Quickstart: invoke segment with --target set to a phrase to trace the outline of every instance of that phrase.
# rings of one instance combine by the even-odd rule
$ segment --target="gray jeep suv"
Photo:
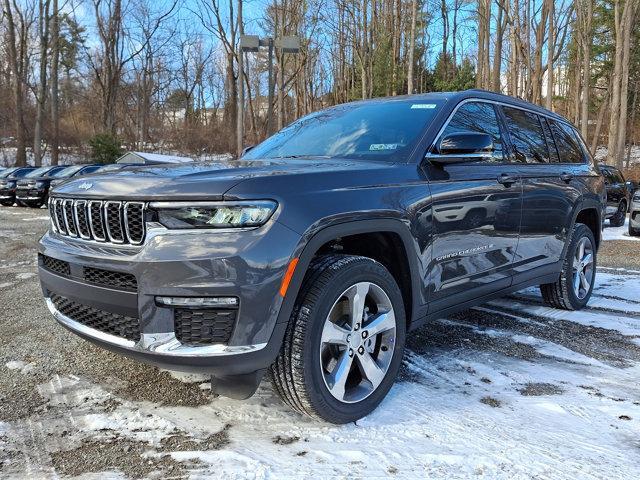
[[[252,396],[266,372],[283,401],[299,412],[334,423],[350,422],[371,412],[390,390],[401,364],[406,335],[434,319],[532,285],[540,285],[545,302],[557,308],[579,309],[588,302],[594,283],[605,196],[603,180],[576,129],[559,115],[510,97],[474,90],[371,100],[336,106],[301,118],[234,161],[141,167],[69,181],[53,190],[50,201],[51,227],[39,244],[39,272],[46,303],[58,322],[87,340],[127,356],[166,368],[211,374],[213,392],[237,398]]]

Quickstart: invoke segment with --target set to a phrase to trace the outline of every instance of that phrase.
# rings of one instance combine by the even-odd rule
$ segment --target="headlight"
[[[212,228],[246,228],[260,226],[267,222],[277,207],[277,203],[272,201],[243,201],[241,202],[198,202],[186,203],[152,202],[149,207],[157,213],[157,221],[169,229]]]
[[[45,182],[39,181],[37,183],[36,181],[34,186],[37,188],[43,188],[45,186]]]

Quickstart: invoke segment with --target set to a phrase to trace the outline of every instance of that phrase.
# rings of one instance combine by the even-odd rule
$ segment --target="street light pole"
[[[300,49],[300,41],[298,37],[292,36],[288,36],[276,39],[269,37],[262,39],[254,35],[240,35],[240,56],[242,56],[242,52],[258,52],[260,47],[268,47],[268,95],[267,118],[267,133],[270,137],[273,133],[273,103],[275,94],[274,67],[274,48],[280,49],[281,53],[299,53]],[[281,84],[280,88],[284,88]]]

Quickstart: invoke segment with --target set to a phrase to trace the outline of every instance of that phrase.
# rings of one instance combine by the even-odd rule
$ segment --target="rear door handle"
[[[560,179],[565,182],[568,183],[573,179],[573,175],[569,173],[564,172],[560,174]]]
[[[504,174],[499,175],[497,179],[497,182],[507,187],[511,187],[510,186],[518,181],[517,177],[516,177],[506,174],[502,173]]]

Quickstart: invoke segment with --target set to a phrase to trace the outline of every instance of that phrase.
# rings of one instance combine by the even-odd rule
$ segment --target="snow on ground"
[[[636,236],[629,236],[629,216],[627,215],[624,226],[618,227],[614,227],[610,226],[608,220],[605,224],[605,227],[603,231],[602,236],[603,240],[625,240],[640,241],[640,237]]]
[[[582,312],[564,312],[545,307],[534,288],[434,323],[431,328],[419,332],[409,344],[401,378],[382,405],[369,417],[345,426],[331,426],[299,416],[281,405],[266,381],[254,397],[242,402],[218,398],[201,407],[175,407],[117,399],[105,388],[74,375],[57,376],[37,388],[53,410],[61,407],[63,414],[27,420],[17,424],[0,424],[0,438],[12,445],[35,436],[43,451],[20,451],[30,476],[55,477],[54,470],[46,470],[48,452],[64,449],[66,440],[55,440],[55,431],[75,431],[76,440],[119,438],[148,443],[148,456],[169,455],[175,462],[187,462],[192,478],[359,478],[432,478],[637,478],[640,474],[640,345],[633,342],[640,338],[640,274],[600,273],[593,303]],[[177,432],[186,432],[202,442],[211,433],[228,431],[228,445],[207,450],[194,448],[154,451]],[[17,361],[9,367],[29,374],[33,368]],[[100,478],[116,478],[120,475],[113,472]],[[607,303],[618,298],[621,303]]]

